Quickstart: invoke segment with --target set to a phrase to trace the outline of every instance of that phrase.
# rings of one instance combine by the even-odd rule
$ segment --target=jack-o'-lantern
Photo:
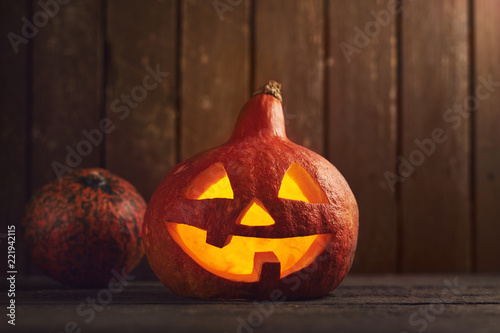
[[[180,295],[210,299],[274,299],[279,294],[281,299],[313,298],[326,295],[339,285],[350,269],[356,248],[358,228],[358,208],[354,197],[346,181],[334,166],[321,156],[288,140],[286,136],[279,84],[271,81],[251,98],[243,108],[231,137],[227,143],[197,155],[174,167],[161,183],[151,198],[146,211],[143,234],[146,254],[153,270],[163,284]]]

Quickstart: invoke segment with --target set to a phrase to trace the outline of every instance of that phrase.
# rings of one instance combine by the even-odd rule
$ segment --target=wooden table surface
[[[421,332],[500,332],[500,275],[411,275],[396,276],[366,275],[361,276],[353,275],[346,278],[342,285],[327,297],[309,301],[274,303],[241,302],[237,301],[225,302],[189,299],[177,296],[166,289],[158,282],[146,282],[132,281],[123,291],[113,294],[109,304],[92,311],[84,304],[88,298],[97,298],[99,289],[70,289],[44,279],[19,280],[16,295],[17,312],[15,328],[2,321],[1,332],[81,332],[134,332],[308,332]]]

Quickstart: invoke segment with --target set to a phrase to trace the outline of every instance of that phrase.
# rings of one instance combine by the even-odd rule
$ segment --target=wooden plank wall
[[[47,22],[46,26],[40,28],[32,42],[33,52],[32,56],[33,64],[32,82],[33,86],[31,139],[32,143],[31,172],[30,178],[33,192],[55,178],[53,162],[84,168],[101,165],[102,145],[92,146],[80,145],[84,138],[82,131],[97,128],[103,109],[103,63],[104,59],[103,40],[103,14],[100,0],[90,1],[72,1],[60,8],[58,13]],[[32,1],[33,12],[40,12],[41,8],[36,1]],[[70,151],[74,151],[70,164],[66,160]]]
[[[106,136],[105,159],[105,166],[126,179],[135,180],[134,184],[148,201],[160,181],[176,162],[176,120],[178,116],[176,87],[178,78],[177,61],[177,17],[178,9],[176,0],[162,1],[152,1],[145,7],[143,3],[131,0],[108,0],[106,10],[107,16],[106,29],[107,33],[106,46],[106,116],[112,120],[116,128],[113,132]],[[130,105],[122,98],[130,95]],[[160,71],[157,78],[150,73]],[[143,24],[128,24],[135,21]]]
[[[319,0],[307,1],[298,1],[280,0],[276,1],[256,0],[254,11],[255,18],[254,71],[253,90],[257,89],[271,79],[281,83],[283,88],[283,106],[285,114],[287,133],[290,139],[319,153],[324,155],[324,56],[325,52],[324,23],[324,2]]]
[[[103,118],[110,118],[115,128],[78,163],[79,167],[105,167],[134,183],[147,200],[172,165],[227,139],[241,107],[254,89],[270,79],[282,82],[288,134],[295,141],[327,157],[343,173],[355,193],[360,209],[359,243],[353,272],[500,272],[499,246],[500,136],[496,128],[500,121],[500,90],[495,82],[500,82],[500,8],[498,2],[485,0],[402,1],[340,0],[226,0],[210,1],[200,0],[94,1],[74,0],[61,7],[16,54],[7,36],[11,31],[22,35],[23,15],[29,19],[42,8],[36,0],[3,1],[1,14],[2,48],[0,60],[2,81],[0,134],[3,178],[0,205],[3,224],[19,223],[24,203],[35,190],[55,177],[52,162],[66,163],[67,147],[74,150],[85,137],[82,131],[96,129]],[[149,73],[157,70],[163,73],[156,82],[143,80]],[[480,100],[475,111],[470,105],[473,95]],[[146,262],[138,269],[148,277]],[[21,253],[21,266],[29,268]]]
[[[177,59],[178,31],[178,5],[176,0],[162,1],[150,1],[147,7],[142,2],[117,0],[108,0],[105,8],[106,14],[106,42],[105,87],[106,91],[105,116],[113,121],[115,130],[105,137],[105,167],[133,183],[147,201],[150,198],[159,182],[176,162],[176,147],[177,133],[176,126],[178,114],[177,82],[178,78]],[[153,276],[147,261],[143,260],[136,270],[141,278],[149,278]],[[143,23],[138,25],[128,24],[135,21]]]
[[[0,81],[9,84],[3,84],[0,90],[0,154],[2,162],[0,166],[0,173],[2,177],[0,196],[0,214],[1,218],[0,243],[3,250],[7,240],[7,225],[15,225],[19,240],[21,235],[20,220],[29,192],[29,182],[28,169],[30,146],[30,141],[27,137],[30,120],[29,110],[30,106],[29,97],[30,93],[29,72],[31,68],[30,63],[30,50],[26,44],[19,44],[14,48],[7,37],[10,32],[19,34],[23,25],[19,18],[29,14],[31,8],[26,1],[11,0],[3,1],[0,7],[0,28],[2,39],[0,57]],[[22,273],[26,272],[26,257],[23,247],[19,241],[17,254],[18,266],[18,271]],[[2,268],[4,273],[6,270],[7,262],[3,259]]]
[[[218,15],[211,1],[187,0],[182,2],[181,60],[180,67],[181,72],[180,133],[179,141],[180,157],[183,160],[197,153],[225,142],[231,132],[241,107],[249,97],[250,89],[250,4],[248,0],[235,1],[233,5],[228,5],[231,11],[223,11]]]
[[[327,135],[328,157],[346,177],[357,199],[360,213],[359,245],[356,256],[354,269],[363,272],[384,272],[397,270],[398,238],[396,196],[384,180],[383,175],[387,170],[393,170],[396,157],[396,144],[397,140],[396,123],[397,84],[396,79],[396,16],[389,12],[383,27],[371,37],[362,32],[370,22],[375,22],[371,12],[387,11],[387,6],[384,2],[354,1],[350,2],[337,0],[328,2],[328,53],[327,64],[328,82]]]
[[[478,98],[479,104],[474,119],[475,128],[473,144],[474,158],[475,162],[473,175],[475,180],[473,184],[475,226],[477,231],[474,239],[476,243],[475,264],[478,271],[498,272],[500,264],[500,246],[499,238],[500,232],[500,207],[499,203],[500,193],[500,132],[498,128],[500,121],[500,48],[499,38],[500,32],[500,1],[477,0],[474,4],[473,20],[474,24],[474,44],[475,54],[474,71],[471,84],[473,89],[470,91]],[[493,80],[496,84],[486,83]]]
[[[469,173],[470,168],[469,118],[454,112],[454,106],[464,107],[464,100],[469,94],[469,71],[468,4],[466,0],[444,0],[430,3],[414,1],[404,3],[401,27],[402,81],[401,92],[401,154],[410,164],[407,179],[401,186],[402,235],[402,271],[468,271],[471,267],[471,227]]]

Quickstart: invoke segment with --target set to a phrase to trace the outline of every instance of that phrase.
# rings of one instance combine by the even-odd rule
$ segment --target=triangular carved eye
[[[278,195],[279,198],[302,201],[313,203],[330,203],[326,195],[318,183],[302,166],[295,162],[289,168],[286,172],[282,181]]]
[[[224,167],[221,163],[215,163],[195,177],[191,184],[186,189],[184,195],[186,199],[198,200],[220,198],[234,199],[234,196],[230,182]]]

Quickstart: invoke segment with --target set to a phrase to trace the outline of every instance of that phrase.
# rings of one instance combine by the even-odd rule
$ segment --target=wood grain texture
[[[111,171],[123,177],[134,185],[147,201],[160,182],[174,164],[176,156],[176,86],[177,70],[176,66],[177,20],[177,8],[175,0],[164,1],[150,0],[145,2],[110,0],[107,7],[108,55],[106,101],[106,113],[116,127],[106,138],[106,167]],[[147,68],[165,73],[155,79]],[[123,96],[130,96],[130,107]]]
[[[348,276],[340,287],[327,296],[319,299],[294,302],[277,302],[207,301],[180,297],[167,290],[159,282],[149,283],[132,281],[119,293],[113,294],[113,301],[101,312],[97,312],[93,321],[85,322],[89,315],[79,317],[74,309],[88,298],[95,299],[98,289],[85,290],[64,289],[59,286],[31,283],[25,287],[21,286],[17,298],[20,304],[18,312],[23,320],[16,324],[16,332],[62,332],[67,322],[72,321],[84,332],[222,332],[289,332],[293,333],[366,332],[416,332],[421,331],[450,333],[497,332],[500,325],[500,276],[403,276],[371,275],[367,276]]]
[[[19,273],[24,273],[26,264],[24,247],[21,241],[22,232],[20,224],[27,195],[27,170],[28,148],[26,144],[28,116],[29,116],[28,89],[29,84],[28,48],[26,44],[19,44],[17,54],[6,35],[12,32],[22,38],[22,24],[21,17],[28,16],[28,1],[9,0],[1,2],[0,9],[0,32],[2,36],[0,58],[0,80],[1,84],[0,95],[0,156],[2,156],[2,163],[0,163],[0,173],[2,177],[2,189],[0,193],[0,211],[2,230],[0,230],[0,240],[3,249],[7,241],[7,225],[15,225],[17,234],[16,252],[16,265]],[[4,268],[7,263],[5,259],[1,267]]]
[[[481,100],[476,114],[475,143],[475,213],[477,232],[476,269],[481,272],[492,271],[500,272],[500,244],[499,240],[500,230],[500,207],[499,203],[500,193],[500,132],[498,128],[500,121],[500,43],[500,2],[496,1],[477,0],[474,5],[475,10],[474,15],[475,65],[476,73],[475,82],[476,96]],[[489,77],[497,84],[485,86],[484,81],[488,81]]]
[[[276,1],[256,0],[255,5],[255,43],[253,52],[255,56],[254,79],[254,91],[271,79],[282,84],[283,101],[287,130],[287,136],[294,142],[304,146],[318,153],[323,155],[324,117],[324,9],[322,0],[306,1],[296,1],[282,0]]]
[[[480,272],[499,272],[500,194],[500,111],[500,86],[490,86],[490,96],[481,101],[472,121],[466,111],[453,112],[454,105],[462,106],[471,89],[484,86],[484,81],[500,82],[500,1],[478,0],[403,1],[403,9],[398,26],[395,15],[387,12],[390,1],[292,0],[149,0],[138,3],[131,0],[72,0],[62,6],[16,54],[6,36],[11,31],[21,35],[23,15],[31,22],[33,13],[42,10],[38,0],[4,1],[0,6],[2,40],[0,56],[1,95],[0,100],[0,153],[3,158],[0,173],[4,175],[0,195],[0,211],[4,224],[18,223],[28,194],[56,178],[51,162],[66,164],[67,146],[75,150],[80,142],[88,140],[81,131],[97,129],[104,116],[110,119],[114,128],[77,167],[104,166],[133,183],[147,200],[165,174],[177,161],[224,142],[229,137],[238,114],[253,89],[272,78],[282,83],[288,135],[292,140],[328,157],[347,179],[357,199],[360,211],[360,234],[353,272],[415,272],[468,271],[475,267]],[[159,64],[159,70],[170,74],[141,101],[133,100],[125,119],[123,95],[139,94],[150,66],[154,71]],[[404,158],[405,164],[422,156],[418,143],[431,138],[434,129],[444,129],[446,138],[411,172],[397,170]],[[395,183],[400,191],[393,192],[385,177],[386,172],[399,173],[404,181]],[[139,277],[152,277],[146,265],[135,271]],[[474,25],[468,27],[472,4]],[[20,246],[18,261],[24,257]]]
[[[414,171],[399,173],[406,176],[401,191],[401,202],[403,225],[401,242],[403,246],[402,267],[405,272],[467,271],[471,268],[469,164],[469,125],[468,114],[462,115],[451,110],[454,105],[463,106],[468,93],[469,60],[468,55],[468,4],[466,0],[444,0],[431,2],[405,1],[402,16],[402,157],[414,165]],[[426,149],[420,148],[414,140],[434,142],[434,152],[429,142]],[[432,134],[436,129],[445,131],[436,144]]]
[[[32,160],[32,186],[34,190],[57,178],[51,164],[55,161],[65,165],[67,152],[66,147],[76,150],[79,143],[87,139],[81,131],[98,128],[102,112],[103,77],[102,73],[103,61],[103,33],[101,0],[76,0],[60,6],[59,11],[44,27],[40,28],[37,36],[33,41],[33,125],[31,134],[33,151]],[[101,145],[92,145],[91,154],[81,157],[81,163],[74,163],[79,167],[97,167],[101,165]],[[41,11],[37,1],[33,1],[34,12]]]
[[[182,161],[194,154],[225,142],[230,136],[238,114],[244,104],[249,97],[250,58],[249,43],[249,0],[233,1],[236,5],[219,16],[212,1],[192,0],[184,0],[182,9],[181,96],[181,124],[180,153]]]
[[[393,173],[396,149],[396,102],[397,93],[396,70],[396,40],[395,17],[389,13],[385,26],[379,25],[379,32],[370,37],[368,42],[359,42],[357,30],[364,31],[365,27],[374,24],[375,20],[371,11],[378,13],[387,10],[387,2],[333,0],[328,2],[329,9],[328,18],[328,57],[327,61],[328,95],[327,151],[330,160],[340,171],[348,181],[356,197],[360,213],[359,240],[353,270],[360,272],[384,272],[395,271],[397,267],[397,219],[395,194],[384,180],[384,174],[387,170]],[[349,52],[351,46],[357,51]]]

